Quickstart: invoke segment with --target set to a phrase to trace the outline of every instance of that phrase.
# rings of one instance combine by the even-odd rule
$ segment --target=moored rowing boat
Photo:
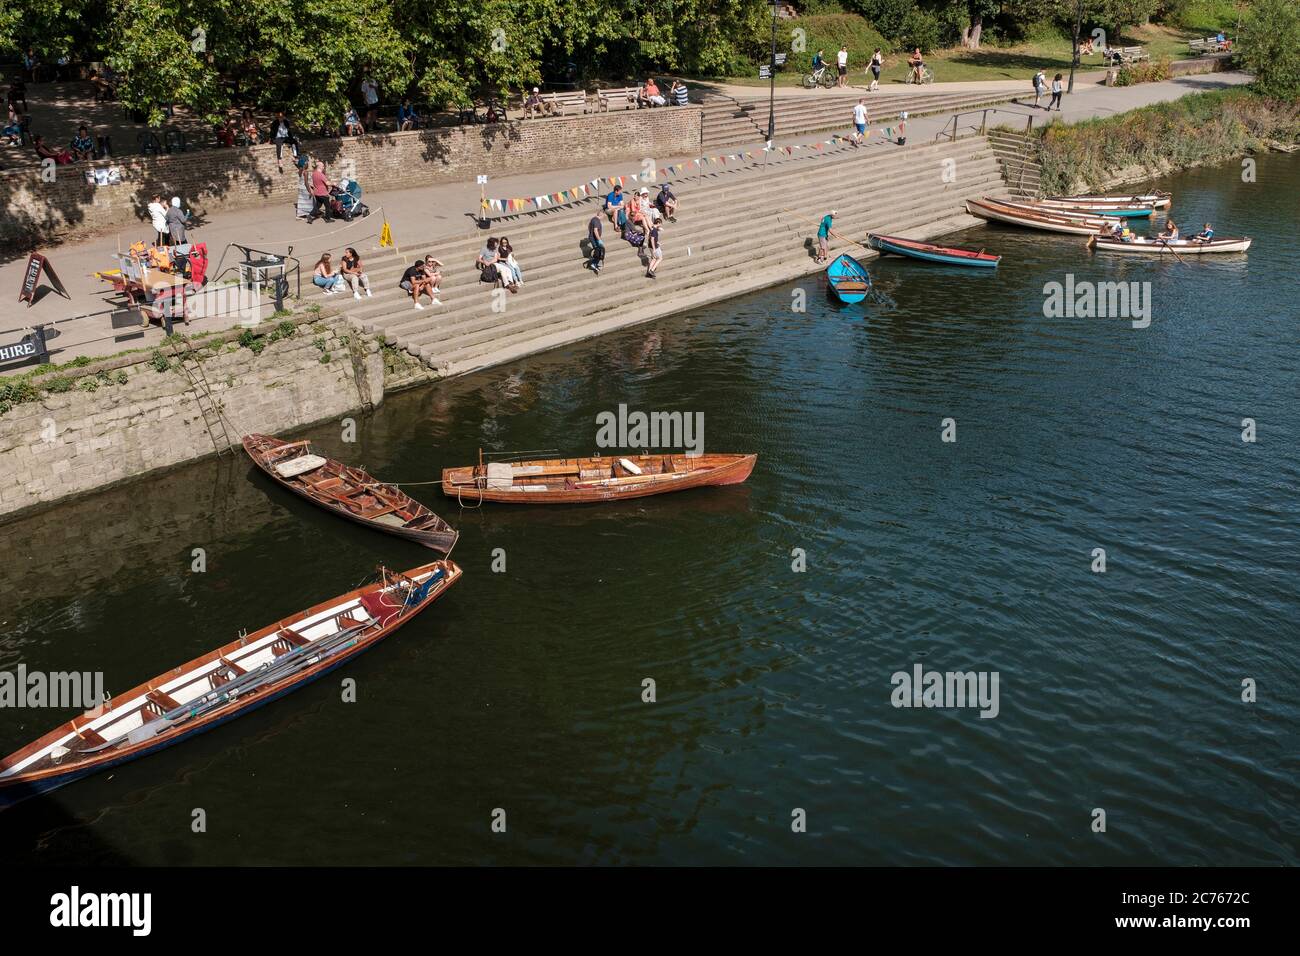
[[[992,268],[998,266],[1001,256],[987,253],[982,250],[977,251],[952,247],[945,247],[904,238],[872,234],[868,234],[868,246],[882,253],[891,253],[930,262],[971,267]]]
[[[1097,194],[1082,194],[1067,196],[1057,196],[1047,197],[1044,201],[1061,204],[1074,205],[1082,207],[1103,209],[1109,206],[1120,206],[1141,205],[1159,209],[1168,208],[1171,204],[1171,193],[1166,191],[1131,195]]]
[[[442,475],[442,493],[472,507],[482,501],[516,504],[554,504],[603,502],[684,490],[699,487],[744,483],[751,473],[757,456],[753,454],[705,454],[698,455],[668,454],[497,462],[445,469]]]
[[[986,197],[978,200],[968,199],[965,204],[967,211],[973,215],[987,220],[1001,222],[1022,227],[1075,235],[1093,235],[1098,233],[1106,226],[1120,220],[1063,211],[1046,211],[1023,204],[992,199]]]
[[[345,518],[380,531],[399,536],[444,553],[450,553],[459,534],[440,517],[393,485],[379,482],[363,470],[314,454],[309,441],[286,442],[271,436],[250,433],[242,439],[243,446],[254,463],[277,483],[312,502]]]
[[[1109,237],[1095,236],[1088,241],[1088,247],[1096,250],[1126,254],[1165,255],[1173,254],[1178,256],[1226,253],[1242,253],[1248,250],[1252,241],[1249,237],[1232,238],[1228,237],[1205,240],[1188,239],[1168,240],[1157,238],[1136,238],[1126,241]]]
[[[1031,206],[1050,211],[1070,212],[1078,214],[1119,218],[1150,218],[1154,216],[1156,207],[1150,204],[1120,203],[1108,204],[1104,203],[1082,204],[1049,199],[1032,200]]]
[[[313,607],[225,645],[111,699],[100,708],[76,718],[0,761],[0,808],[52,790],[92,774],[163,749],[260,706],[322,676],[374,646],[435,601],[461,576],[461,570],[450,561],[440,560],[397,574],[381,569],[380,580]]]
[[[855,258],[843,253],[830,263],[826,270],[829,287],[840,300],[847,304],[857,304],[864,300],[871,287],[870,277],[865,268]]]

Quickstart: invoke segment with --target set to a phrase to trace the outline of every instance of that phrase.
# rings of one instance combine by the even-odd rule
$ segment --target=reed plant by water
[[[1042,169],[1042,188],[1049,195],[1107,189],[1119,180],[1164,174],[1169,171],[1228,160],[1261,149],[1300,144],[1300,102],[1269,99],[1245,88],[1202,93],[1134,110],[1121,115],[1074,124],[1054,124],[1038,131],[1035,146]]]

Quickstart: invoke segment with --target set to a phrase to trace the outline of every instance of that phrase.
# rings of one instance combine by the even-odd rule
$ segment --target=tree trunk
[[[976,15],[971,18],[970,24],[963,32],[962,45],[971,50],[975,50],[979,49],[981,35],[982,33],[982,15]]]

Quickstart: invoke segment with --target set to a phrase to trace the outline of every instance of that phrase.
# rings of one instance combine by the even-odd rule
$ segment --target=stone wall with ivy
[[[341,317],[318,313],[203,336],[171,338],[160,348],[97,361],[80,360],[56,368],[40,367],[24,375],[0,378],[0,516],[8,516],[204,457],[233,445],[238,455],[240,435],[250,432],[279,434],[381,403],[384,392],[385,363],[378,342],[361,335]]]

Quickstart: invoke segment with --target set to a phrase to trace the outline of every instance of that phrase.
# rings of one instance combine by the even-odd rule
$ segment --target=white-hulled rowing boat
[[[1095,236],[1089,240],[1088,246],[1097,250],[1127,254],[1168,255],[1176,254],[1180,256],[1222,253],[1242,253],[1248,250],[1252,241],[1249,237],[1231,238],[1217,238],[1205,241],[1193,239],[1165,240],[1157,238],[1136,238],[1128,242],[1110,237]]]
[[[1084,208],[1103,208],[1108,205],[1128,206],[1133,205],[1148,205],[1159,210],[1171,206],[1171,195],[1168,191],[1128,196],[1120,195],[1087,195],[1059,196],[1045,197],[1047,202],[1075,205]]]

